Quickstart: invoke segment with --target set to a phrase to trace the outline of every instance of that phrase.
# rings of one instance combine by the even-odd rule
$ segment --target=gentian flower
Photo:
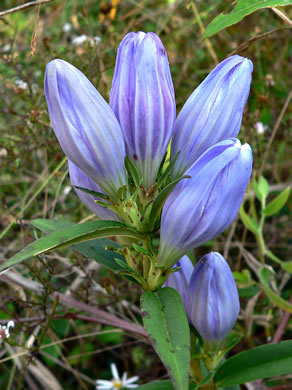
[[[225,230],[232,222],[237,214],[245,192],[251,174],[252,162],[252,154],[250,146],[246,144],[242,146],[238,139],[230,139],[218,143],[210,148],[187,170],[186,175],[190,175],[192,179],[183,179],[174,189],[166,201],[162,211],[160,237],[160,245],[157,262],[166,268],[172,266],[176,261],[190,250],[214,238]]]
[[[248,59],[235,55],[225,60],[219,64],[195,90],[188,99],[181,110],[176,120],[172,143],[171,154],[172,159],[180,152],[177,158],[173,171],[174,176],[177,177],[184,173],[198,158],[207,149],[218,142],[232,137],[236,137],[240,129],[244,109],[249,93],[253,67],[252,62]]]
[[[159,167],[167,149],[173,130],[176,111],[174,92],[166,51],[159,37],[153,33],[128,33],[119,46],[111,91],[110,104],[121,126],[124,136],[127,155],[135,164],[143,180],[143,185],[147,189],[155,183]]]
[[[184,256],[172,267],[175,268],[180,267],[180,269],[179,270],[174,272],[169,275],[163,287],[171,287],[178,291],[184,303],[186,301],[188,293],[188,288],[190,279],[194,268],[192,263],[188,256]]]
[[[223,256],[216,252],[211,252],[200,259],[193,272],[189,283],[188,296],[186,304],[188,315],[190,321],[204,339],[210,343],[214,343],[223,341],[233,327],[239,314],[240,307],[238,291],[230,268]]]
[[[240,306],[238,292],[231,270],[226,260],[218,252],[211,252],[200,259],[195,269],[186,255],[174,266],[181,266],[179,270],[169,275],[167,280],[165,286],[171,287],[177,290],[181,296],[189,321],[208,343],[219,343],[224,340],[234,325],[239,313]]]
[[[93,191],[97,192],[102,193],[102,189],[88,176],[76,165],[69,160],[68,159],[69,170],[69,174],[71,182],[79,198],[99,219],[106,220],[115,220],[120,221],[120,218],[112,211],[95,202],[95,200],[101,200],[104,202],[106,201],[104,200],[77,188],[75,187],[81,187]]]
[[[124,139],[117,119],[109,106],[86,77],[76,68],[63,60],[54,60],[47,65],[45,76],[45,95],[53,128],[63,150],[69,159],[97,184],[112,198],[116,201],[118,189],[127,184],[127,175],[124,167],[125,151]]]

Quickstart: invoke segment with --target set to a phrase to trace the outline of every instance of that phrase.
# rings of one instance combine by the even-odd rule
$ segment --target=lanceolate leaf
[[[269,216],[271,216],[275,214],[284,206],[288,199],[290,194],[290,187],[288,187],[282,192],[274,199],[268,204],[264,211],[264,215],[268,217]]]
[[[161,359],[167,369],[173,384],[176,390],[187,390],[188,388],[190,361],[190,334],[188,322],[180,296],[174,289],[166,287],[161,289],[156,292],[145,292],[141,298],[141,306],[143,314],[143,320],[144,326],[152,343],[155,350]]]
[[[122,256],[118,253],[111,250],[106,250],[105,247],[114,247],[118,248],[120,246],[115,242],[106,238],[102,239],[97,239],[83,242],[72,246],[72,250],[73,249],[85,256],[91,259],[96,261],[101,264],[115,272],[123,269],[115,260],[115,258],[119,258],[122,261],[124,261]],[[54,231],[58,230],[64,227],[74,225],[74,223],[63,219],[57,220],[36,219],[36,220],[31,221],[31,224],[45,233],[50,233]]]
[[[220,387],[246,383],[254,380],[276,376],[284,375],[292,373],[292,340],[260,346],[250,350],[242,352],[225,361],[217,370],[214,377],[215,383]]]
[[[203,33],[203,38],[207,38],[226,28],[239,22],[246,16],[260,9],[264,8],[282,6],[287,6],[292,4],[292,0],[237,0],[237,4],[231,12],[226,14],[223,13],[217,16],[207,27],[204,34]]]
[[[259,227],[252,217],[251,217],[246,213],[242,204],[239,211],[241,219],[246,228],[253,232],[253,233],[257,235],[259,232]]]
[[[60,248],[86,241],[98,238],[102,238],[116,235],[117,236],[126,236],[140,239],[145,237],[143,234],[137,232],[133,229],[127,227],[119,222],[111,221],[89,221],[84,223],[66,227],[51,233],[44,237],[43,237],[29,245],[0,266],[0,271],[13,266],[30,257],[38,255]]]
[[[288,312],[292,313],[292,305],[286,301],[277,294],[270,288],[269,283],[271,272],[269,269],[263,267],[259,269],[258,274],[260,279],[261,285],[267,295],[272,302],[280,308]]]

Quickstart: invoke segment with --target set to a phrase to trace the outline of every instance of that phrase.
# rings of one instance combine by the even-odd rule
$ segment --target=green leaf
[[[43,232],[48,233],[50,233],[63,228],[75,225],[72,222],[65,219],[61,219],[53,220],[43,219],[39,218],[39,219],[32,220],[30,223],[35,227]]]
[[[72,246],[72,248],[84,256],[96,261],[101,264],[115,272],[123,269],[116,263],[115,258],[119,258],[120,260],[125,262],[123,257],[118,253],[110,250],[106,250],[105,247],[111,247],[118,248],[119,246],[117,243],[106,238],[102,239],[97,239],[84,242],[77,244]],[[63,219],[57,220],[36,219],[36,220],[31,221],[31,224],[42,231],[46,233],[50,233],[60,229],[67,226],[71,226],[75,225],[71,222]]]
[[[217,16],[207,27],[203,35],[203,38],[207,38],[226,28],[239,22],[246,16],[260,9],[271,7],[283,6],[292,5],[292,0],[238,0],[236,5],[230,13],[226,14],[223,13]]]
[[[252,217],[251,217],[246,213],[242,204],[239,211],[242,221],[246,228],[253,232],[253,233],[257,235],[259,232],[259,227]]]
[[[260,279],[261,285],[264,290],[266,294],[273,303],[280,308],[288,312],[292,313],[292,305],[286,301],[277,294],[269,287],[269,283],[270,277],[272,272],[268,269],[263,267],[259,269],[258,274]]]
[[[267,249],[266,254],[266,255],[273,261],[281,265],[282,269],[289,273],[292,273],[292,261],[287,261],[285,262],[278,258],[272,251],[268,250]]]
[[[259,178],[258,185],[258,190],[261,195],[261,199],[267,197],[269,193],[269,184],[267,180],[262,176]]]
[[[267,378],[284,375],[292,373],[292,340],[291,340],[278,343],[263,345],[247,351],[242,352],[225,361],[217,370],[214,377],[215,383],[220,386],[224,386],[241,384],[258,379]]]
[[[288,199],[290,194],[290,187],[287,187],[286,189],[282,191],[279,195],[268,204],[264,211],[264,215],[268,217],[269,216],[271,216],[275,214],[284,206]]]
[[[190,332],[188,322],[180,295],[172,288],[167,287],[158,290],[158,292],[145,292],[141,298],[141,306],[143,314],[143,320],[144,326],[152,343],[155,350],[161,359],[167,369],[173,384],[176,390],[188,390],[190,362]]]
[[[147,224],[149,231],[153,231],[155,229],[155,225],[157,220],[160,216],[161,211],[164,204],[167,198],[170,194],[174,187],[182,180],[191,178],[190,176],[186,175],[185,175],[173,181],[166,186],[159,194],[156,198],[152,207],[149,218],[149,224]]]
[[[21,251],[4,263],[0,265],[0,272],[11,267],[30,257],[38,255],[60,248],[86,241],[98,238],[102,238],[116,235],[119,236],[127,236],[141,239],[146,236],[118,222],[114,221],[88,221],[81,224],[76,224],[72,226],[68,226],[53,232],[33,242]]]
[[[172,390],[174,389],[171,383],[172,382],[168,380],[165,380],[161,381],[155,381],[138,387],[138,389],[143,390]]]

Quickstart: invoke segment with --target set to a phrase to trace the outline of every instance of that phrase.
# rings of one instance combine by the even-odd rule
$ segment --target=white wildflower
[[[8,325],[0,325],[0,341],[2,341],[10,337],[10,333],[9,330],[10,328],[15,326],[15,325],[14,321],[10,320],[7,324]]]
[[[25,90],[28,86],[27,82],[24,81],[20,79],[17,79],[16,78],[15,83],[17,86],[19,88],[23,90]]]
[[[65,23],[63,26],[62,30],[66,33],[71,31],[72,27],[73,26],[69,23]]]
[[[83,34],[82,35],[75,37],[72,39],[72,44],[76,46],[78,46],[82,44],[87,41],[88,37],[87,35]]]
[[[112,380],[98,380],[96,381],[97,387],[96,385],[96,390],[111,390],[124,389],[128,389],[137,388],[139,384],[133,384],[139,379],[138,375],[127,379],[127,374],[128,373],[124,372],[121,379],[120,377],[117,368],[115,364],[111,364],[111,370],[113,378]]]
[[[256,122],[255,127],[255,128],[257,132],[257,134],[261,135],[262,134],[267,130],[268,126],[266,126],[261,122]]]

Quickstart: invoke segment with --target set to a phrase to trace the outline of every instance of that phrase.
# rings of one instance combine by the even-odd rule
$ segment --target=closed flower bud
[[[83,191],[75,187],[75,186],[84,188],[93,191],[102,193],[102,189],[88,176],[79,168],[75,164],[68,160],[69,168],[69,173],[72,185],[73,185],[76,192],[80,200],[95,214],[96,214],[99,219],[106,220],[115,220],[120,221],[119,217],[112,211],[95,202],[95,200],[103,200]]]
[[[183,179],[174,189],[166,201],[162,211],[160,237],[160,245],[158,257],[159,264],[167,268],[173,265],[176,261],[190,250],[214,238],[230,226],[238,212],[251,174],[252,162],[252,151],[248,144],[241,146],[239,139],[230,139],[221,142],[208,149],[189,169],[185,174],[192,177]]]
[[[160,164],[166,152],[173,130],[176,111],[174,92],[166,51],[158,36],[153,33],[128,33],[119,46],[110,99],[110,104],[121,126],[124,136],[126,147],[127,156],[135,163],[140,174],[143,179],[143,185],[147,189],[155,182]]]
[[[188,296],[187,309],[189,320],[205,340],[211,344],[214,344],[223,341],[233,327],[239,314],[240,306],[238,292],[230,267],[222,255],[216,252],[211,252],[200,259],[195,268],[191,277],[187,294]]]
[[[126,173],[124,168],[125,150],[123,137],[120,126],[114,114],[109,106],[87,78],[76,68],[67,62],[60,60],[54,60],[47,65],[45,77],[45,95],[53,128],[63,150],[69,159],[105,191],[112,199],[117,199],[117,190],[127,183]]]
[[[176,120],[173,138],[171,155],[172,159],[180,152],[176,161],[173,172],[175,176],[179,176],[183,173],[198,159],[200,155],[210,147],[218,142],[232,137],[236,137],[240,129],[243,112],[250,90],[251,76],[253,68],[252,62],[246,58],[235,55],[221,62],[195,90],[186,102]]]
[[[191,276],[194,269],[193,265],[191,261],[188,256],[183,256],[174,266],[173,268],[180,267],[180,269],[170,274],[167,279],[163,287],[171,287],[178,291],[179,295],[180,294],[185,307],[186,309],[186,304],[188,297],[188,287]]]

